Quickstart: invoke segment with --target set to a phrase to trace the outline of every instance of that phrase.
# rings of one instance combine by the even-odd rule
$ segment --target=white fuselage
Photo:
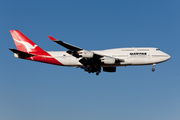
[[[119,48],[115,49],[99,50],[92,50],[93,53],[104,55],[115,58],[122,59],[125,61],[113,64],[102,64],[101,67],[108,67],[119,66],[136,65],[142,65],[155,64],[163,62],[168,60],[170,57],[169,55],[161,51],[157,48]],[[58,52],[52,51],[48,51],[49,54],[64,65],[65,66],[83,67],[83,66],[79,61],[80,58],[77,58],[67,53],[65,52],[67,51],[56,51]]]
[[[57,39],[51,36],[49,36],[50,39],[60,45],[69,50],[67,51],[46,51],[41,48],[22,33],[18,30],[10,30],[10,32],[14,41],[16,45],[17,49],[9,49],[14,53],[15,57],[29,60],[41,62],[51,64],[62,66],[66,66],[79,67],[83,69],[87,72],[89,73],[93,73],[95,72],[98,76],[101,71],[101,67],[104,72],[116,72],[116,66],[120,66],[139,65],[145,65],[154,64],[152,69],[153,73],[155,70],[154,66],[158,63],[160,63],[166,61],[171,58],[170,55],[167,54],[163,52],[156,48],[144,48],[146,47],[138,48],[121,48],[102,50],[95,50],[91,51],[84,49],[75,46]]]

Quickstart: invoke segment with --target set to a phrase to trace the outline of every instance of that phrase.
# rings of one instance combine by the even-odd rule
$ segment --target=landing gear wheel
[[[153,64],[152,68],[153,66],[152,70],[154,73],[155,69],[156,68],[154,68],[156,64]]]
[[[91,72],[89,69],[88,71],[89,75]]]
[[[97,72],[96,74],[98,77],[99,73],[99,72]]]

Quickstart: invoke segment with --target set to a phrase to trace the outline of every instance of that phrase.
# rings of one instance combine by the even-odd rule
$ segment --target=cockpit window
[[[156,51],[159,51],[161,49],[156,49]]]

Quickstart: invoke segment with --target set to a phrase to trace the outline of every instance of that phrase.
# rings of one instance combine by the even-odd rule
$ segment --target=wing
[[[82,48],[77,47],[73,45],[66,43],[62,41],[58,40],[51,36],[49,36],[50,39],[60,45],[68,49],[70,49],[66,52],[78,58],[79,58],[81,54],[81,56],[86,56],[86,57],[90,58],[90,53],[92,55],[93,53],[93,57],[98,58],[104,57],[104,55],[97,54],[93,52],[86,50]],[[77,55],[80,54],[79,56]],[[89,57],[88,56],[89,54]]]
[[[108,56],[95,53],[91,51],[86,50],[82,48],[77,47],[73,45],[66,43],[62,41],[58,40],[51,36],[48,37],[53,41],[66,48],[68,49],[70,49],[66,52],[72,55],[77,58],[83,57],[78,61],[81,62],[84,66],[88,66],[95,65],[97,66],[97,64],[99,65],[103,62],[105,64],[113,64],[118,63],[124,61],[123,59],[119,59]]]
[[[58,40],[51,36],[48,37],[53,41],[66,48],[73,51],[78,51],[83,50],[83,49],[72,45],[59,40]]]

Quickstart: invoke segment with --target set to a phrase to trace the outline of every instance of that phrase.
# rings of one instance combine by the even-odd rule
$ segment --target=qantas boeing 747
[[[49,37],[51,40],[64,47],[68,49],[67,51],[58,51],[54,52],[46,51],[41,48],[22,33],[18,30],[10,30],[10,32],[14,41],[16,45],[17,49],[9,49],[13,52],[15,57],[29,60],[47,63],[62,66],[66,66],[79,67],[83,69],[89,73],[93,73],[95,72],[97,76],[101,72],[101,68],[103,68],[103,71],[108,72],[116,72],[116,67],[120,66],[141,65],[153,65],[152,67],[152,71],[156,71],[154,67],[157,63],[161,63],[166,61],[170,59],[171,57],[157,48],[149,48],[145,47],[141,48],[120,48],[103,50],[91,51],[80,48],[75,46],[56,39],[54,37],[50,36]]]

